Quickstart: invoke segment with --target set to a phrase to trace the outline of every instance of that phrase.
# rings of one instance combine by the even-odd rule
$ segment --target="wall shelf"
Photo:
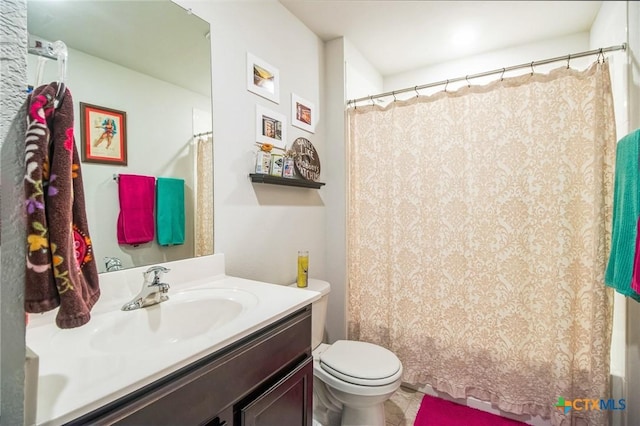
[[[287,178],[265,174],[260,174],[252,173],[248,175],[253,183],[262,183],[280,185],[320,189],[326,183],[306,180],[295,178]]]

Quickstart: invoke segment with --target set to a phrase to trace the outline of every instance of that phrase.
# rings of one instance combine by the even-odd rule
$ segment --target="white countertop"
[[[171,300],[153,306],[132,311],[121,311],[120,307],[137,293],[142,283],[141,277],[135,282],[142,268],[101,275],[102,296],[92,313],[92,320],[82,327],[64,330],[57,328],[53,319],[56,311],[30,319],[26,337],[27,346],[39,356],[39,372],[36,421],[38,425],[57,425],[70,421],[167,375],[229,345],[317,300],[321,296],[317,292],[233,277],[222,274],[210,275],[221,270],[206,263],[208,257],[220,266],[220,254],[183,261],[162,263],[179,273],[170,272],[165,279],[171,286],[169,297],[184,290],[219,289],[249,293],[255,297],[254,302],[228,323],[181,341],[164,343],[160,346],[144,347],[135,337],[147,323],[152,324],[165,304],[170,304]],[[117,341],[127,342],[127,332],[132,334],[132,345],[112,344],[103,341],[96,345],[96,337],[104,328],[117,323],[124,325],[118,330],[126,337]],[[199,277],[193,268],[201,270],[208,277]],[[182,268],[188,268],[190,273],[180,274]],[[186,275],[189,281],[181,282],[180,277]],[[104,285],[111,286],[108,291]],[[199,268],[203,264],[207,267]]]

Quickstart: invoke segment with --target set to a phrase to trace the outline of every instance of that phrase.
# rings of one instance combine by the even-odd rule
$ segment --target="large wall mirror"
[[[36,1],[28,0],[28,30],[31,35],[51,41],[62,40],[69,49],[65,82],[72,94],[74,106],[76,145],[81,152],[82,138],[80,102],[126,113],[126,164],[86,162],[81,163],[90,233],[99,272],[107,271],[106,258],[117,257],[124,268],[154,264],[213,253],[213,223],[211,59],[209,24],[171,1]],[[119,174],[126,174],[183,179],[185,184],[185,243],[161,247],[156,240],[136,246],[118,244],[116,230],[120,209],[118,179]],[[29,85],[47,84],[59,79],[58,65],[54,61],[30,54],[28,60]],[[98,124],[89,122],[85,127]]]

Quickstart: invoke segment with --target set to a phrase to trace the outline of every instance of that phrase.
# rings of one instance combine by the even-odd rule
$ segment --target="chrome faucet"
[[[141,291],[133,299],[122,306],[122,311],[128,311],[142,308],[163,302],[170,298],[167,294],[170,287],[169,284],[161,283],[161,278],[163,274],[169,272],[170,269],[160,266],[153,266],[143,273],[144,280]]]
[[[121,270],[123,269],[122,264],[120,259],[116,257],[104,257],[104,260],[106,268],[106,272],[110,272],[114,271]]]

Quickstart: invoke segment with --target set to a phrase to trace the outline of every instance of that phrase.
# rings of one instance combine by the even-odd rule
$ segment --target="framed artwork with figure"
[[[127,148],[126,133],[127,129],[126,118],[126,112],[90,104],[80,102],[81,130],[81,144],[82,162],[88,162],[118,165],[127,165]]]

